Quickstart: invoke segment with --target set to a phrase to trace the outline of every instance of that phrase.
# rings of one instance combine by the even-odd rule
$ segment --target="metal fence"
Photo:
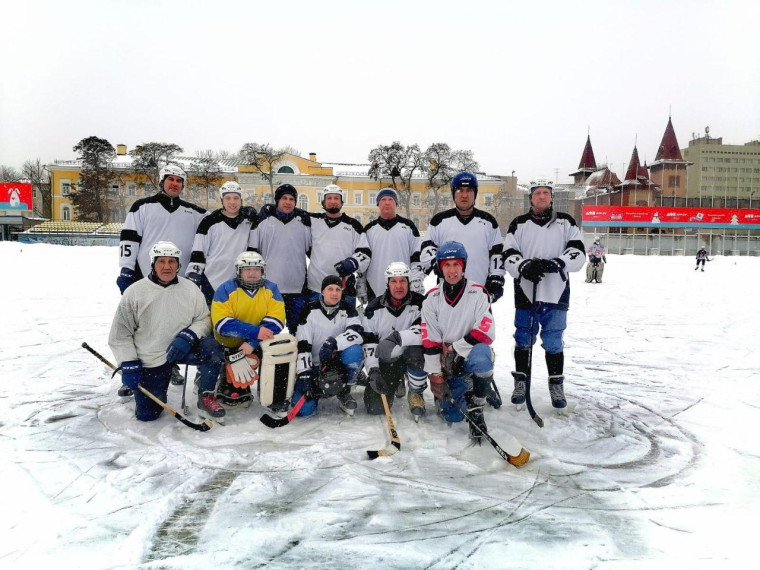
[[[586,231],[584,233],[584,242],[587,248],[597,236],[608,253],[613,254],[683,256],[694,256],[699,249],[704,247],[710,255],[753,256],[760,256],[760,236],[755,232],[746,231],[716,230],[683,235],[634,233],[630,234],[608,233],[604,231]]]

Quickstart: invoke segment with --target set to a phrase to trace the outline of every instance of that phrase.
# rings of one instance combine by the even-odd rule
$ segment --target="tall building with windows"
[[[694,165],[689,168],[686,192],[689,198],[701,198],[708,201],[716,207],[760,207],[760,140],[751,141],[741,145],[723,144],[723,139],[710,136],[708,127],[703,137],[694,135],[687,148],[682,150],[684,158]]]

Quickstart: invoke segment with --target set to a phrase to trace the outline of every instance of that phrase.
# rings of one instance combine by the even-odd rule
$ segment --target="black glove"
[[[123,362],[121,366],[122,376],[122,383],[134,391],[138,391],[138,384],[143,380],[143,368],[140,360],[129,361]]]
[[[302,393],[306,398],[307,400],[311,400],[315,398],[315,394],[314,385],[311,377],[312,375],[309,370],[298,373],[296,380],[296,389]]]
[[[320,349],[319,354],[320,363],[323,367],[325,365],[333,358],[334,354],[337,350],[337,340],[333,337],[328,337],[324,342]]]
[[[197,335],[190,329],[186,328],[178,333],[167,349],[167,362],[173,362],[183,360],[189,353],[195,343],[198,339]]]
[[[252,221],[255,221],[257,217],[257,213],[255,208],[251,206],[243,206],[240,210],[240,214],[244,219],[248,219]]]
[[[565,264],[562,260],[558,258],[552,259],[541,259],[537,260],[540,264],[540,266],[544,274],[557,273],[564,269]]]
[[[370,386],[376,393],[389,395],[395,391],[385,379],[381,373],[379,368],[372,368],[369,372],[368,377]]]
[[[394,357],[393,352],[395,348],[401,346],[402,340],[399,331],[394,331],[379,342],[376,349],[376,357],[382,362],[392,362],[398,359],[401,355]]]
[[[491,298],[491,302],[494,303],[502,297],[504,293],[504,285],[505,281],[503,276],[493,275],[489,275],[486,280],[485,287]]]
[[[465,359],[453,350],[447,353],[442,353],[441,357],[441,361],[443,372],[447,378],[451,378],[460,377],[465,375],[464,367],[465,363]]]
[[[201,289],[202,289],[203,282],[203,278],[201,274],[193,272],[186,275],[186,278],[192,282]]]
[[[544,272],[541,266],[541,260],[537,259],[530,259],[522,261],[518,268],[520,276],[525,279],[534,283],[538,283],[544,275]]]
[[[116,281],[122,295],[128,287],[135,283],[138,279],[136,274],[133,270],[126,267],[122,267]]]
[[[340,277],[346,277],[352,274],[358,270],[359,266],[358,262],[352,257],[349,257],[335,264],[334,267],[336,271]]]

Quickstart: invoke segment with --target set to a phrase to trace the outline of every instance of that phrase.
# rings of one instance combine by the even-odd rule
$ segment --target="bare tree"
[[[370,151],[368,158],[371,166],[368,174],[371,178],[381,181],[390,177],[392,187],[399,193],[401,205],[405,208],[406,217],[410,217],[412,186],[412,182],[415,176],[421,176],[426,167],[426,158],[417,143],[406,146],[395,140],[391,145],[380,145]]]
[[[21,174],[16,168],[9,166],[4,165],[0,165],[0,182],[19,182],[21,178]]]
[[[190,169],[195,179],[195,186],[204,189],[206,197],[206,208],[209,208],[209,190],[220,183],[223,178],[223,174],[219,163],[220,159],[218,154],[211,150],[197,151],[194,159],[191,164]]]
[[[77,210],[77,217],[81,220],[86,221],[107,222],[110,218],[110,207],[114,197],[111,185],[116,176],[112,169],[110,164],[116,154],[114,147],[106,140],[93,136],[80,140],[72,149],[78,153],[82,163],[79,179],[76,190],[72,190],[70,195],[72,202]]]
[[[52,215],[52,196],[50,178],[49,172],[45,168],[40,158],[25,161],[22,167],[22,175],[31,182],[33,189],[37,192],[41,199],[41,216],[50,219]]]
[[[139,145],[129,152],[133,159],[133,167],[136,172],[145,176],[154,189],[158,190],[159,176],[161,168],[172,161],[176,156],[183,152],[182,148],[175,144],[169,143],[150,142]]]
[[[275,148],[267,143],[247,143],[243,145],[239,154],[241,159],[244,164],[252,166],[269,184],[271,193],[274,194],[275,177],[276,177],[275,167],[282,159],[284,155],[290,153],[290,147],[280,148]]]
[[[425,171],[427,179],[428,192],[425,203],[432,209],[432,215],[440,210],[441,198],[440,192],[444,188],[448,188],[453,177],[461,171],[473,171],[478,169],[478,164],[474,159],[472,151],[468,150],[452,150],[447,143],[433,143],[425,150],[426,167]]]

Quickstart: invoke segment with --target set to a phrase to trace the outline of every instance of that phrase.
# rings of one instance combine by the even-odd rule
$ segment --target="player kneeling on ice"
[[[408,399],[410,410],[416,420],[425,413],[425,402],[422,394],[427,386],[427,375],[424,370],[424,360],[420,327],[423,295],[410,291],[410,267],[402,262],[393,262],[385,269],[386,290],[383,295],[372,300],[365,310],[363,321],[364,333],[364,347],[370,385],[364,390],[364,402],[368,413],[375,415],[384,414],[384,409],[380,395],[385,393],[390,407],[392,405],[397,388],[406,375],[409,384]]]
[[[276,284],[265,279],[266,263],[258,252],[244,252],[239,254],[235,262],[236,277],[221,284],[215,293],[211,309],[211,318],[216,339],[225,349],[226,361],[225,372],[220,379],[216,394],[222,405],[229,408],[239,405],[249,406],[252,399],[251,386],[261,377],[259,384],[259,396],[261,404],[275,411],[288,410],[295,377],[295,339],[289,335],[277,336],[283,329],[286,318],[283,298]],[[290,370],[281,366],[277,368],[275,364],[283,365],[291,362]]]
[[[199,366],[201,393],[213,392],[223,361],[222,351],[212,335],[208,308],[203,294],[191,281],[178,276],[181,254],[179,248],[171,242],[161,241],[150,247],[151,270],[147,278],[139,280],[127,289],[121,299],[111,327],[109,345],[121,368],[123,383],[134,391],[137,419],[141,421],[153,421],[161,415],[163,408],[151,400],[138,389],[139,384],[163,402],[167,402],[167,393],[174,362]]]
[[[340,277],[328,275],[322,281],[320,298],[309,302],[301,317],[297,332],[298,348],[297,379],[292,401],[296,403],[303,395],[307,399],[297,414],[304,417],[312,414],[317,410],[319,399],[337,395],[339,406],[351,416],[358,405],[350,393],[364,359],[362,347],[363,329],[357,312],[354,306],[341,299],[343,291]]]
[[[444,280],[428,293],[422,305],[422,335],[425,367],[439,412],[447,422],[460,422],[464,417],[461,409],[466,409],[472,421],[470,425],[470,436],[479,443],[486,428],[483,411],[489,387],[493,379],[493,354],[490,346],[496,336],[488,293],[483,286],[469,281],[464,277],[467,261],[467,252],[461,243],[451,241],[441,244],[436,255],[436,262]]]

